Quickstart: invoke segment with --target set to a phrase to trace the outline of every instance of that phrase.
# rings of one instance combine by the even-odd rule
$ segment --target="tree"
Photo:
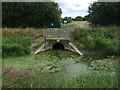
[[[2,5],[2,21],[3,27],[24,27],[22,28],[28,27],[32,27],[39,28],[39,27],[41,28],[46,27],[46,23],[50,21],[55,22],[60,22],[62,12],[60,8],[59,7],[58,3],[52,2],[38,2],[40,3],[26,2],[27,3],[23,2],[3,2]]]
[[[82,21],[83,19],[84,18],[80,16],[76,16],[78,17],[75,17],[75,21]]]
[[[89,11],[88,9],[89,14],[89,18],[88,19],[90,23],[91,21],[92,25],[99,26],[105,26],[118,25],[119,23],[118,19],[119,20],[120,13],[118,13],[120,9],[119,4],[120,6],[120,1],[119,3],[117,2],[96,2],[94,3],[89,6]]]
[[[64,21],[68,21],[66,22],[69,23],[73,21],[73,18],[71,17],[65,17],[62,19],[62,23],[64,23]]]
[[[89,15],[85,15],[83,18],[83,21],[88,21]]]

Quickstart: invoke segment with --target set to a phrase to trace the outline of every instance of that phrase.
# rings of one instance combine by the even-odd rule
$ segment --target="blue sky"
[[[66,17],[65,16],[69,17],[69,16],[73,18],[75,18],[77,16],[84,16],[88,14],[88,8],[90,4],[91,3],[97,0],[53,0],[57,2],[62,10],[62,17]]]

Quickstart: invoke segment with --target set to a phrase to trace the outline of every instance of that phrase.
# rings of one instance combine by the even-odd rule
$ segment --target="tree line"
[[[46,27],[48,22],[61,22],[68,21],[68,23],[72,22],[73,21],[87,21],[91,23],[91,25],[96,26],[107,26],[118,25],[120,22],[120,2],[95,2],[90,5],[88,9],[88,12],[89,14],[83,17],[82,16],[78,16],[74,18],[70,17],[67,17],[61,18],[62,11],[61,10],[59,7],[58,3],[52,2],[38,2],[40,3],[32,2],[18,2],[20,3],[14,2],[3,2],[2,5],[2,27],[34,27],[41,28]]]
[[[83,16],[77,16],[74,18],[70,17],[66,17],[62,18],[62,23],[64,23],[64,21],[68,21],[66,22],[69,23],[73,21],[87,21],[87,16],[81,17]]]
[[[67,22],[69,23],[73,21],[87,21],[91,23],[91,25],[96,26],[116,26],[120,24],[120,2],[95,2],[93,3],[89,6],[88,11],[89,14],[83,17],[79,16],[75,17],[76,18],[68,17],[64,17],[62,20],[62,22],[65,20],[69,21]]]
[[[89,11],[88,17],[88,21],[91,22],[92,25],[97,26],[115,26],[120,24],[120,2],[96,2],[92,4],[89,6],[88,13]]]
[[[60,22],[61,18],[62,11],[61,10],[59,7],[58,3],[52,2],[38,2],[40,3],[33,2],[35,3],[31,2],[18,2],[20,3],[16,2],[3,2],[2,5],[2,27],[10,27],[8,28],[23,27],[21,28],[29,27],[42,28],[46,27],[48,22]]]

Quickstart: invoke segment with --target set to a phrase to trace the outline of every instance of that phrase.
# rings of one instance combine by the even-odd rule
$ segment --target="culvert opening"
[[[52,47],[52,49],[65,49],[64,45],[60,43],[55,43]]]

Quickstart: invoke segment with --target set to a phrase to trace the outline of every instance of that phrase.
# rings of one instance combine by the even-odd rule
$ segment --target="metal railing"
[[[45,34],[46,39],[69,39],[69,31],[64,29],[54,28],[49,28],[51,29],[46,29]]]

